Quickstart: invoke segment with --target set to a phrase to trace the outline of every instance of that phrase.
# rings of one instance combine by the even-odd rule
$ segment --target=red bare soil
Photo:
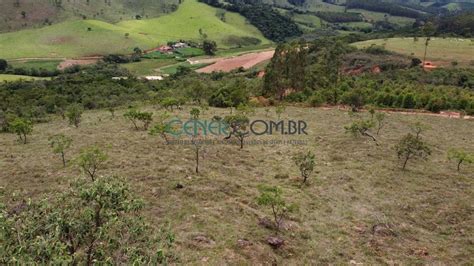
[[[202,73],[210,73],[214,71],[221,71],[228,72],[235,69],[242,67],[246,69],[250,68],[264,61],[271,59],[274,55],[274,51],[263,51],[265,52],[251,53],[231,58],[225,58],[219,59],[213,64],[209,66],[197,70],[197,72]]]
[[[63,61],[59,64],[58,69],[63,70],[66,68],[76,65],[89,65],[97,63],[100,58],[101,60],[101,57],[84,57],[86,58],[74,59],[67,59]]]

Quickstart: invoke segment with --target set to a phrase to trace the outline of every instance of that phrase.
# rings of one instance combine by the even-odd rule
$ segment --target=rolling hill
[[[134,19],[137,15],[143,18],[150,18],[174,11],[177,7],[180,1],[176,0],[105,0],[101,1],[93,0],[33,0],[2,0],[0,3],[0,17],[2,21],[0,24],[0,32],[16,30],[47,25],[74,19],[92,19],[101,20],[113,23],[123,20]]]
[[[193,0],[187,0],[180,5],[177,11],[154,19],[131,20],[113,24],[97,20],[78,20],[68,21],[36,29],[29,29],[15,32],[0,34],[0,58],[12,59],[19,58],[49,57],[53,58],[76,57],[117,53],[130,53],[135,46],[144,49],[151,48],[168,41],[183,39],[201,41],[204,34],[210,39],[216,41],[220,47],[228,47],[232,45],[228,42],[228,38],[243,37],[250,37],[260,39],[262,44],[269,43],[256,28],[246,22],[245,18],[235,13],[225,12],[225,22],[216,16],[217,9]]]

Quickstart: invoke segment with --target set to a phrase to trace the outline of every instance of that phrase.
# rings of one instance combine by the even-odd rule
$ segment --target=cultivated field
[[[182,39],[198,41],[202,40],[199,30],[210,39],[217,41],[219,47],[230,47],[224,43],[229,36],[246,36],[258,38],[265,44],[269,43],[256,28],[246,22],[243,17],[235,13],[226,12],[226,22],[221,21],[216,15],[216,9],[205,4],[199,3],[195,0],[187,0],[182,3],[177,11],[155,19],[149,19],[125,21],[115,24],[94,20],[81,20],[69,21],[37,29],[32,29],[9,33],[0,34],[0,57],[5,59],[45,57],[60,58],[73,58],[114,53],[131,53],[136,46],[144,49],[151,48],[170,41]]]
[[[206,67],[201,68],[196,71],[202,73],[211,73],[215,71],[221,71],[228,72],[235,69],[242,67],[248,69],[258,64],[271,59],[274,54],[274,50],[269,51],[265,51],[256,53],[251,53],[229,58],[208,59],[206,62],[206,59],[193,61],[195,63],[211,62],[209,60],[213,60],[213,64]]]
[[[171,221],[171,227],[176,236],[175,252],[180,263],[220,265],[227,264],[278,264],[282,265],[325,264],[438,264],[455,265],[472,263],[474,226],[473,215],[474,165],[467,166],[457,173],[455,163],[447,161],[446,152],[452,147],[474,150],[474,121],[427,116],[409,116],[401,114],[390,114],[379,138],[380,146],[365,138],[355,138],[345,133],[344,126],[351,122],[351,117],[344,111],[289,107],[282,117],[305,120],[308,124],[308,136],[252,136],[247,140],[307,140],[307,146],[278,145],[246,145],[242,151],[235,145],[205,146],[201,153],[201,174],[194,174],[194,152],[190,147],[174,145],[166,146],[161,138],[151,136],[146,132],[133,130],[132,125],[121,117],[125,110],[118,111],[115,120],[106,111],[89,111],[84,114],[83,121],[78,129],[68,126],[66,121],[56,117],[49,123],[36,125],[27,145],[19,144],[13,134],[0,134],[0,187],[5,196],[13,194],[35,197],[43,193],[61,190],[72,178],[82,174],[72,163],[64,169],[59,157],[53,154],[47,139],[54,134],[63,133],[73,137],[73,145],[66,155],[68,159],[74,158],[86,146],[97,144],[109,153],[109,159],[98,175],[117,175],[127,177],[138,195],[146,198],[146,215],[156,226]],[[286,202],[297,204],[298,208],[284,223],[285,230],[279,234],[286,242],[281,249],[273,250],[264,240],[275,232],[260,225],[258,220],[271,215],[271,209],[256,205],[257,187],[262,184],[277,185],[283,188]],[[427,161],[409,162],[407,171],[402,171],[393,147],[415,121],[432,127],[421,135],[430,145],[433,152]],[[316,154],[316,172],[310,177],[308,186],[302,186],[298,171],[291,158],[296,152],[310,150]],[[253,118],[276,119],[273,108],[268,114],[261,107]],[[208,119],[215,115],[224,116],[230,112],[224,109],[210,109],[203,117]],[[185,106],[184,110],[173,112],[177,116],[187,120],[191,106]],[[276,174],[288,174],[289,178],[275,179]],[[148,107],[143,109],[159,113],[157,109]],[[177,190],[177,184],[184,187]]]
[[[454,61],[458,62],[459,65],[464,66],[471,66],[474,62],[474,41],[471,39],[447,38],[441,38],[433,37],[429,43],[427,54],[427,60],[433,61],[435,65],[448,66]],[[416,42],[415,39],[406,37],[407,38],[396,38],[372,40],[355,43],[355,46],[359,48],[367,47],[374,45],[384,46],[388,50],[407,55],[411,55],[418,58],[422,59],[424,54],[425,44],[425,37],[420,37]]]

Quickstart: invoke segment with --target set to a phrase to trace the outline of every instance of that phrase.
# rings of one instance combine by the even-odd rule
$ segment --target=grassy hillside
[[[179,1],[177,0],[136,0],[132,1],[126,0],[102,0],[98,1],[82,0],[76,0],[72,1],[68,0],[57,1],[45,0],[2,0],[0,3],[0,18],[2,18],[2,23],[0,23],[0,32],[5,31],[9,31],[42,26],[51,23],[55,24],[67,20],[84,18],[102,20],[110,22],[133,19],[138,15],[144,18],[150,18],[173,11],[176,7]]]
[[[49,79],[47,78],[43,78],[27,76],[19,75],[18,75],[0,74],[0,82],[4,82],[5,81],[9,82],[11,81],[28,80],[34,80]]]
[[[463,66],[472,66],[474,55],[474,41],[471,39],[447,38],[432,38],[428,45],[427,59],[441,65],[450,65],[452,61],[456,61]],[[418,41],[414,41],[414,38],[396,38],[372,40],[355,43],[358,48],[367,47],[371,45],[382,45],[388,50],[407,55],[412,55],[419,58],[423,58],[425,45],[425,38],[420,37]]]
[[[370,11],[365,10],[361,9],[348,9],[348,12],[352,12],[361,13],[367,21],[385,21],[386,18],[388,22],[404,26],[413,24],[415,21],[415,19],[411,18],[396,16],[387,15],[389,16],[385,17],[386,13]]]
[[[229,36],[249,36],[261,39],[263,43],[269,43],[256,28],[246,23],[245,19],[236,13],[226,13],[226,22],[221,21],[216,15],[216,9],[204,4],[199,3],[195,0],[186,0],[177,11],[156,19],[124,21],[115,25],[105,22],[94,20],[83,20],[69,21],[38,29],[33,29],[10,33],[0,34],[0,58],[49,57],[75,57],[116,53],[130,53],[135,46],[144,49],[153,47],[171,40],[186,39],[200,41],[199,28],[207,35],[209,39],[217,41],[220,47],[228,47],[224,42]],[[128,33],[128,38],[124,35]]]
[[[390,114],[379,138],[380,146],[365,138],[355,138],[345,133],[343,127],[352,121],[345,111],[289,107],[282,118],[298,118],[308,122],[308,136],[301,137],[281,136],[250,137],[249,140],[300,139],[309,141],[303,146],[279,145],[248,145],[241,151],[234,145],[220,145],[204,146],[201,152],[201,174],[194,174],[194,153],[190,146],[165,145],[160,137],[151,137],[147,132],[133,130],[131,123],[120,117],[125,110],[117,111],[117,118],[112,119],[107,111],[86,112],[78,129],[68,126],[66,121],[56,117],[52,122],[36,125],[27,145],[18,144],[14,134],[0,134],[0,174],[1,186],[7,200],[12,192],[34,198],[42,193],[62,190],[74,176],[81,176],[79,169],[72,164],[63,169],[60,157],[52,152],[47,138],[54,134],[63,133],[73,138],[73,144],[67,153],[67,159],[75,158],[82,148],[98,143],[110,156],[99,175],[118,175],[129,179],[136,194],[146,199],[146,216],[157,227],[168,222],[176,236],[175,253],[179,264],[234,265],[303,265],[328,264],[343,265],[361,263],[369,265],[392,264],[410,265],[441,264],[453,265],[468,264],[472,261],[472,239],[473,231],[472,214],[474,165],[464,167],[460,172],[456,172],[456,163],[447,161],[446,152],[452,147],[473,149],[474,139],[469,137],[474,127],[473,121],[429,116]],[[296,204],[298,208],[284,223],[285,229],[278,235],[286,241],[282,249],[274,250],[264,240],[275,233],[259,224],[259,219],[271,216],[271,209],[256,204],[257,188],[260,184],[277,185],[283,189],[283,196],[288,203]],[[417,121],[432,127],[422,135],[434,151],[427,161],[409,162],[407,171],[402,171],[394,149],[398,140],[409,131],[409,125]],[[312,150],[316,155],[315,173],[310,177],[308,186],[302,186],[298,171],[291,158],[296,152]],[[273,108],[267,115],[262,107],[252,119],[277,119]],[[224,109],[210,109],[202,118],[210,119],[213,115],[226,116],[230,111]],[[173,114],[185,119],[189,118],[190,105]],[[288,178],[276,179],[277,174],[283,177],[287,174]],[[156,108],[143,108],[156,113]],[[184,187],[177,190],[177,184]]]

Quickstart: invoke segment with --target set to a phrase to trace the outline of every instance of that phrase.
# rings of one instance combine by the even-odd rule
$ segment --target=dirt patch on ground
[[[58,67],[59,70],[63,70],[66,68],[71,67],[75,65],[88,65],[95,64],[102,58],[98,57],[86,57],[88,58],[74,59],[67,59],[61,62]]]
[[[246,69],[250,68],[264,61],[271,59],[274,54],[274,50],[270,51],[267,51],[255,53],[251,53],[243,55],[230,58],[224,58],[216,59],[212,65],[197,70],[197,72],[202,73],[210,73],[214,71],[222,71],[227,72],[237,68],[242,67]],[[207,60],[202,60],[203,62],[199,61],[200,64]],[[209,60],[206,61],[209,62]]]
[[[58,37],[48,40],[48,44],[56,45],[60,44],[71,43],[74,41],[74,37],[70,36],[58,36]]]

